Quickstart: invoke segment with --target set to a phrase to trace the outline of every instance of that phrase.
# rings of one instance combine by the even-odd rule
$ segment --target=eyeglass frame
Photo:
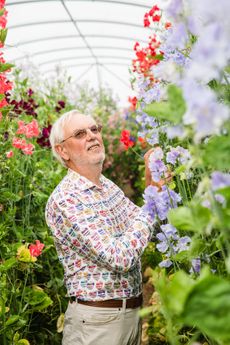
[[[76,130],[73,134],[60,142],[59,144],[63,143],[72,137],[78,140],[85,138],[87,136],[87,132],[89,129],[91,133],[96,134],[101,132],[103,126],[100,124],[96,125],[96,124],[88,128]],[[76,135],[80,133],[78,132],[83,132],[83,136],[79,138],[78,139]],[[92,130],[93,127],[96,127],[97,129],[97,133],[93,133]]]

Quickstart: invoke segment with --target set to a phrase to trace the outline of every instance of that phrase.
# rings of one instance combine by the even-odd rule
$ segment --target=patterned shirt
[[[67,174],[51,194],[46,207],[46,221],[52,232],[59,258],[64,267],[64,278],[68,295],[84,300],[99,300],[129,298],[140,294],[142,289],[142,281],[140,257],[150,238],[153,229],[152,222],[145,213],[128,199],[117,185],[102,175],[100,179],[101,188],[86,178],[69,169]]]

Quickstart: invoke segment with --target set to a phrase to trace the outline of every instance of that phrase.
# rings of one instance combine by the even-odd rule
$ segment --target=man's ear
[[[63,145],[59,144],[58,143],[55,147],[55,151],[57,152],[60,157],[66,161],[68,161],[70,158],[68,153],[66,149]]]

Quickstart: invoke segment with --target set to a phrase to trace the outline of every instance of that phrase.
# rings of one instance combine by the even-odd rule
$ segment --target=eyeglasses
[[[67,140],[72,137],[78,139],[82,139],[86,137],[87,135],[88,129],[89,131],[90,129],[91,133],[96,134],[100,133],[102,129],[102,125],[94,125],[90,127],[85,129],[81,129],[77,130],[77,131],[67,138],[61,141],[60,143],[62,143],[66,141]]]

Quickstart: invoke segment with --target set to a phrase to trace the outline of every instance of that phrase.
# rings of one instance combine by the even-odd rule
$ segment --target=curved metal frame
[[[145,8],[151,8],[151,6],[146,6],[142,4],[134,3],[135,2],[131,3],[121,1],[117,1],[109,0],[110,1],[104,0],[69,0],[65,0],[66,2],[70,1],[79,2],[104,2],[121,5],[135,6]],[[8,6],[24,4],[33,3],[43,2],[47,2],[58,1],[56,0],[37,0],[31,1],[33,0],[29,0],[27,1],[12,2],[5,5]]]
[[[35,43],[48,40],[54,40],[58,39],[59,40],[61,39],[81,37],[80,35],[62,35],[64,36],[59,36],[47,37],[31,40],[19,42],[19,43],[15,46],[20,45],[20,46],[32,43]],[[129,40],[127,41],[132,40],[136,41],[137,39],[138,38],[124,36],[126,37],[120,36],[101,35],[92,34],[88,34],[83,36],[93,38],[107,38],[114,39]],[[139,39],[137,40],[142,43],[147,43],[147,40],[143,40]],[[5,43],[5,47],[10,48],[14,48],[14,46],[12,47],[6,44]]]
[[[86,66],[96,66],[96,63],[91,63],[93,64],[87,63],[81,63],[77,64],[73,64],[67,65],[65,67],[69,68],[76,67],[81,66],[79,67]],[[115,65],[119,66],[128,67],[128,64],[124,63],[119,63],[113,62],[115,63],[111,62],[112,63],[108,62],[109,63],[103,63],[103,65]],[[44,70],[43,73],[49,73],[55,71],[55,68],[51,68],[53,69]]]
[[[117,21],[101,20],[84,19],[80,19],[78,20],[74,20],[74,23],[96,23],[109,24],[120,25],[131,26],[141,28],[143,29],[143,25],[135,24],[136,23],[124,22]],[[40,25],[42,25],[47,24],[45,25],[51,24],[70,23],[73,21],[71,20],[55,20],[53,21],[47,21],[37,22],[27,23],[10,26],[8,26],[8,29],[16,29],[22,27]]]
[[[52,49],[44,51],[37,52],[33,54],[29,55],[29,57],[32,57],[42,55],[49,53],[64,51],[77,50],[84,50],[89,48],[83,46],[79,47],[75,47],[71,46],[73,47],[68,47],[56,49]],[[134,50],[127,48],[118,47],[102,46],[91,46],[92,49],[99,49],[112,50],[116,50],[127,51],[131,52]],[[19,60],[24,59],[24,57],[20,57],[15,59],[14,60],[14,61],[18,61]]]
[[[89,56],[85,55],[86,56],[76,56],[63,58],[59,59],[55,59],[49,60],[45,62],[38,64],[39,66],[43,66],[47,64],[58,62],[71,60],[76,59],[80,59],[93,58],[93,56]],[[97,56],[97,58],[102,59],[106,58],[111,59],[117,59],[126,60],[130,61],[130,58],[114,56],[110,56],[106,55],[107,56]],[[96,65],[100,65],[99,61],[98,63],[97,61]],[[90,65],[90,62],[89,63]]]

